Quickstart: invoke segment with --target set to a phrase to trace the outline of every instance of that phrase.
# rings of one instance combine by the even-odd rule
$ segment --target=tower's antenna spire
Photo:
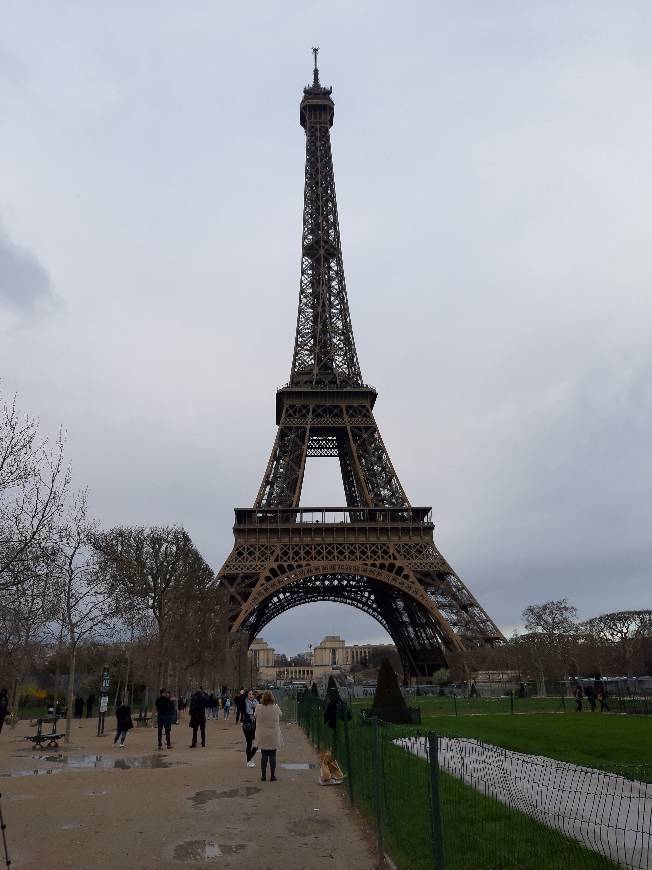
[[[313,84],[315,87],[319,86],[319,72],[317,64],[317,58],[319,50],[319,47],[312,47],[312,51],[314,56]]]

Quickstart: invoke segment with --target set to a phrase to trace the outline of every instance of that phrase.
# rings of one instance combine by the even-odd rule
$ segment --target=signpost
[[[98,719],[98,730],[97,735],[101,737],[104,733],[106,711],[108,710],[108,696],[110,685],[110,680],[109,669],[105,666],[103,670],[100,694],[100,699]]]

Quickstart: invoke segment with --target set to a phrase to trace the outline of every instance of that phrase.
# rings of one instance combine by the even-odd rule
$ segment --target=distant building
[[[349,672],[352,666],[372,667],[372,659],[376,664],[385,654],[397,652],[394,644],[364,644],[347,645],[344,639],[336,635],[328,635],[312,650],[312,665],[308,654],[296,658],[300,661],[278,661],[279,657],[263,638],[258,638],[253,641],[249,649],[250,661],[263,682],[289,682],[298,681],[311,682],[334,672]]]

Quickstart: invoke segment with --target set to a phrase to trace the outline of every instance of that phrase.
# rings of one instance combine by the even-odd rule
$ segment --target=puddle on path
[[[12,777],[10,778],[19,777],[32,776],[51,775],[64,772],[62,768],[56,769],[45,769],[24,770],[14,771],[0,774],[1,777]]]
[[[39,776],[60,773],[70,770],[93,769],[166,769],[181,763],[165,761],[166,756],[154,755],[115,758],[110,756],[96,755],[71,755],[67,756],[61,755],[36,756],[32,758],[62,765],[55,768],[38,768],[31,770],[17,770],[0,774],[0,776],[7,777]]]
[[[202,862],[229,855],[241,852],[246,848],[246,844],[223,845],[221,846],[210,840],[191,840],[177,845],[174,850],[173,856],[175,860],[184,861]]]
[[[68,824],[62,825],[61,828],[63,830],[78,829],[82,827],[81,823],[70,823]]]
[[[315,763],[280,763],[280,767],[285,769],[292,770],[305,770],[314,769],[319,766]]]
[[[313,836],[318,835],[334,826],[332,821],[316,816],[296,820],[287,824],[288,831],[294,835],[301,836]]]
[[[247,798],[261,791],[260,787],[246,786],[220,792],[213,790],[205,790],[199,791],[187,798],[193,802],[193,807],[201,806],[211,801],[223,798],[235,798],[242,797]]]

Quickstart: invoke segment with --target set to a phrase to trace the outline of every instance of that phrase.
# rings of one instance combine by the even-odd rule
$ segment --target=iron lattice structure
[[[236,509],[235,545],[218,575],[219,583],[230,591],[230,631],[246,631],[251,642],[274,617],[306,602],[328,600],[352,605],[374,616],[396,643],[407,676],[424,677],[445,664],[447,653],[503,641],[501,633],[434,544],[430,507],[412,507],[392,465],[373,415],[377,392],[363,382],[352,330],[343,268],[330,136],[335,111],[330,89],[320,86],[316,49],[313,84],[305,89],[300,106],[300,122],[307,134],[300,290],[295,344],[289,383],[276,392],[277,434],[253,509]],[[299,508],[306,458],[338,456],[347,506],[334,508]]]

